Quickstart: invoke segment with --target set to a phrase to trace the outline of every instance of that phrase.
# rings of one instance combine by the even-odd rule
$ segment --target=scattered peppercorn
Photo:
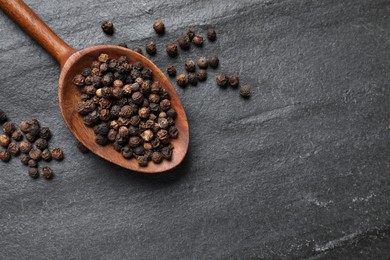
[[[165,26],[163,22],[164,21],[158,20],[154,22],[153,27],[153,28],[157,34],[164,34],[165,30]]]
[[[6,162],[10,161],[11,157],[11,154],[7,151],[0,151],[0,160],[4,162]]]
[[[60,148],[56,148],[52,150],[52,156],[55,160],[60,161],[64,158],[64,156],[63,152]]]
[[[171,77],[172,77],[176,76],[177,72],[175,67],[172,65],[168,65],[167,69],[166,70],[167,74]]]
[[[155,55],[156,53],[157,52],[155,43],[152,41],[148,41],[150,42],[147,42],[145,49],[148,54],[151,55]]]
[[[43,178],[47,179],[51,179],[53,176],[53,172],[51,168],[49,167],[42,167],[40,170],[40,174]]]
[[[201,82],[206,80],[207,78],[207,74],[206,70],[202,69],[201,69],[197,71],[196,74],[197,77],[200,82],[201,80]]]
[[[193,28],[189,28],[187,31],[186,35],[187,35],[190,40],[192,40],[194,37],[196,33],[196,32]]]
[[[103,21],[101,25],[102,30],[108,35],[112,35],[114,32],[114,27],[112,21],[108,20],[107,21]]]
[[[251,95],[251,87],[247,84],[243,85],[240,88],[240,95],[245,98],[249,98]]]
[[[52,156],[51,152],[47,149],[46,149],[42,151],[42,155],[41,156],[43,160],[47,161],[51,161],[52,157]]]
[[[188,77],[184,74],[179,74],[176,78],[177,84],[181,87],[186,87],[188,84]]]
[[[15,156],[19,154],[20,152],[19,144],[15,142],[11,142],[8,147],[7,150],[12,156]]]
[[[38,165],[37,161],[33,159],[30,159],[28,162],[28,166],[31,167],[37,167]]]
[[[177,39],[179,45],[181,49],[186,50],[188,50],[190,47],[191,40],[188,35],[184,36],[182,36],[182,35],[178,37],[178,41]]]
[[[230,86],[234,88],[237,88],[239,84],[239,78],[236,74],[232,74],[234,75],[230,76],[229,81]]]
[[[5,148],[7,148],[11,141],[11,140],[7,135],[3,134],[1,134],[0,137],[0,145]]]
[[[29,155],[25,154],[23,154],[20,156],[20,160],[22,164],[27,165],[28,165],[28,162],[30,159]]]
[[[3,131],[6,135],[11,135],[16,129],[15,125],[13,125],[15,124],[9,121],[8,121],[4,123],[2,127]]]
[[[227,76],[225,75],[227,74],[218,74],[216,77],[216,81],[218,86],[221,87],[226,87],[228,84],[229,80]]]
[[[175,57],[177,54],[177,45],[174,43],[170,43],[166,45],[166,51],[170,57]]]
[[[8,120],[7,117],[6,113],[4,111],[0,110],[0,124],[2,124]]]
[[[35,179],[39,177],[39,172],[37,168],[35,167],[30,167],[28,171],[28,175],[32,178]]]
[[[186,60],[185,65],[185,70],[189,72],[194,72],[196,68],[196,65],[194,61],[192,60]]]
[[[206,57],[200,57],[198,60],[197,64],[200,69],[207,69],[208,65],[208,61]]]
[[[41,138],[40,138],[36,140],[34,144],[35,144],[36,147],[42,151],[47,148],[48,144],[46,140]]]
[[[36,161],[40,160],[41,159],[42,151],[35,147],[34,147],[30,150],[29,154],[30,158]]]
[[[216,39],[216,31],[214,29],[210,28],[207,30],[207,38],[211,41],[215,41]]]
[[[198,80],[196,74],[197,73],[191,72],[189,73],[188,74],[188,81],[190,85],[196,86],[198,82]]]
[[[216,56],[212,56],[208,58],[208,64],[209,64],[211,68],[217,68],[219,64],[219,58]]]
[[[192,37],[192,42],[197,46],[199,47],[203,45],[203,36],[199,34],[195,34],[193,38]]]

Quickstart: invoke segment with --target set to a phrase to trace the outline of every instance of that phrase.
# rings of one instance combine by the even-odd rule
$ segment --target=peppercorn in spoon
[[[74,50],[57,36],[22,0],[0,0],[0,8],[45,49],[50,54],[59,62],[61,70],[59,79],[58,96],[61,113],[68,127],[76,138],[92,152],[101,157],[113,163],[125,168],[135,171],[149,173],[157,173],[169,170],[181,163],[187,153],[189,141],[189,128],[185,112],[183,108],[180,100],[173,86],[160,69],[151,61],[145,57],[131,50],[117,46],[105,45],[89,47],[81,50]],[[83,119],[76,111],[76,107],[80,99],[80,92],[73,83],[73,78],[92,63],[101,53],[105,53],[117,60],[120,56],[126,56],[130,63],[140,62],[145,67],[149,68],[153,74],[153,80],[158,81],[163,88],[167,91],[170,96],[171,105],[176,111],[177,115],[175,123],[179,133],[177,139],[170,140],[174,148],[171,160],[165,160],[159,164],[150,162],[147,167],[140,167],[136,160],[127,160],[110,145],[102,146],[95,142],[95,135],[93,129],[88,127],[84,124]]]

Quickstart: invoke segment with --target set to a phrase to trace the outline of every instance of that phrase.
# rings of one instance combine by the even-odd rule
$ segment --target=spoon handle
[[[59,62],[62,67],[66,61],[76,50],[73,49],[61,39],[37,16],[22,0],[0,0],[0,7],[5,13],[34,39],[50,54]]]

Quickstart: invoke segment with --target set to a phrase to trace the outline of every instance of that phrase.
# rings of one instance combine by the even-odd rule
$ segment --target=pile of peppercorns
[[[63,151],[59,148],[54,148],[51,153],[48,146],[51,138],[51,130],[47,127],[41,127],[38,120],[34,119],[27,121],[22,121],[20,125],[20,132],[16,127],[14,123],[8,120],[8,118],[4,112],[0,109],[0,124],[2,124],[2,129],[4,134],[0,134],[0,146],[7,149],[0,151],[0,160],[7,162],[11,160],[12,156],[17,157],[20,153],[20,161],[25,165],[29,166],[28,175],[34,179],[39,177],[39,175],[46,179],[51,179],[53,176],[53,172],[51,168],[47,166],[38,169],[38,162],[42,160],[48,162],[54,159],[58,161],[63,160]],[[23,140],[23,132],[26,139],[27,140]]]
[[[157,81],[153,81],[152,71],[148,68],[144,68],[141,62],[130,63],[125,55],[115,59],[106,54],[101,53],[97,60],[92,62],[91,67],[86,68],[79,74],[74,77],[73,82],[81,91],[80,101],[76,109],[83,118],[85,125],[93,127],[96,143],[103,146],[111,142],[114,149],[127,159],[135,158],[141,167],[147,166],[149,161],[156,163],[161,163],[163,159],[171,160],[173,147],[169,140],[177,137],[179,133],[175,125],[176,110],[171,106],[170,97],[167,91],[163,89]]]
[[[207,80],[207,73],[206,69],[209,67],[216,69],[219,65],[219,58],[216,56],[211,56],[208,58],[204,57],[200,57],[196,63],[192,60],[187,60],[184,65],[187,74],[182,73],[178,75],[175,67],[171,64],[166,69],[167,74],[172,77],[176,77],[177,85],[183,88],[189,84],[195,86],[197,85],[198,81],[201,82]],[[197,48],[203,46],[204,40],[203,36],[192,28],[189,28],[185,35],[180,35],[177,40],[178,45],[183,50],[189,50],[192,42]],[[230,85],[234,89],[238,88],[239,84],[239,78],[236,73],[229,76],[223,73],[216,75],[216,83],[218,87],[225,88]],[[176,43],[168,43],[166,46],[166,51],[169,57],[175,57],[178,52],[178,47]],[[106,34],[111,35],[114,33],[114,26],[112,21],[104,21],[101,26],[103,30]],[[165,33],[165,25],[160,19],[153,24],[153,28],[157,34],[161,35]],[[157,50],[155,42],[149,40],[146,44],[145,49],[148,54],[152,56],[156,54]],[[240,95],[245,98],[249,98],[251,95],[251,88],[248,84],[240,85]],[[207,37],[209,41],[215,41],[217,37],[216,31],[211,28],[207,30]],[[143,55],[141,48],[134,48],[131,49]],[[118,43],[119,46],[127,48],[126,43]],[[196,71],[196,66],[197,64],[200,70]]]

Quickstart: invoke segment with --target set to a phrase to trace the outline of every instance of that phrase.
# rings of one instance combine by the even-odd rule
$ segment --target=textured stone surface
[[[56,175],[52,181],[31,180],[17,158],[0,166],[0,259],[218,259],[225,258],[349,259],[386,259],[389,254],[389,218],[390,90],[388,85],[390,78],[390,2],[386,0],[341,0],[197,1],[182,0],[172,1],[125,1],[27,0],[29,4],[58,35],[75,48],[105,43],[125,42],[130,46],[143,46],[148,39],[156,39],[159,54],[151,59],[164,69],[172,61],[182,71],[183,60],[216,53],[221,57],[221,68],[209,71],[209,81],[178,92],[186,109],[191,129],[190,151],[183,164],[173,172],[157,176],[144,176],[121,169],[92,155],[79,153],[60,115],[57,98],[58,63],[0,12],[0,105],[15,122],[34,117],[53,129],[54,137],[51,145],[63,147],[67,159],[60,163],[50,163]],[[214,43],[206,42],[204,49],[194,48],[170,60],[162,48],[192,25],[202,32],[210,26],[217,28],[218,40]],[[214,79],[217,71],[238,72],[242,81],[252,84],[254,95],[247,101],[240,98],[237,90],[220,90],[215,85]],[[117,32],[112,38],[104,35],[100,28],[100,21],[113,17]],[[150,26],[157,18],[165,20],[167,32],[163,37],[156,36]]]

